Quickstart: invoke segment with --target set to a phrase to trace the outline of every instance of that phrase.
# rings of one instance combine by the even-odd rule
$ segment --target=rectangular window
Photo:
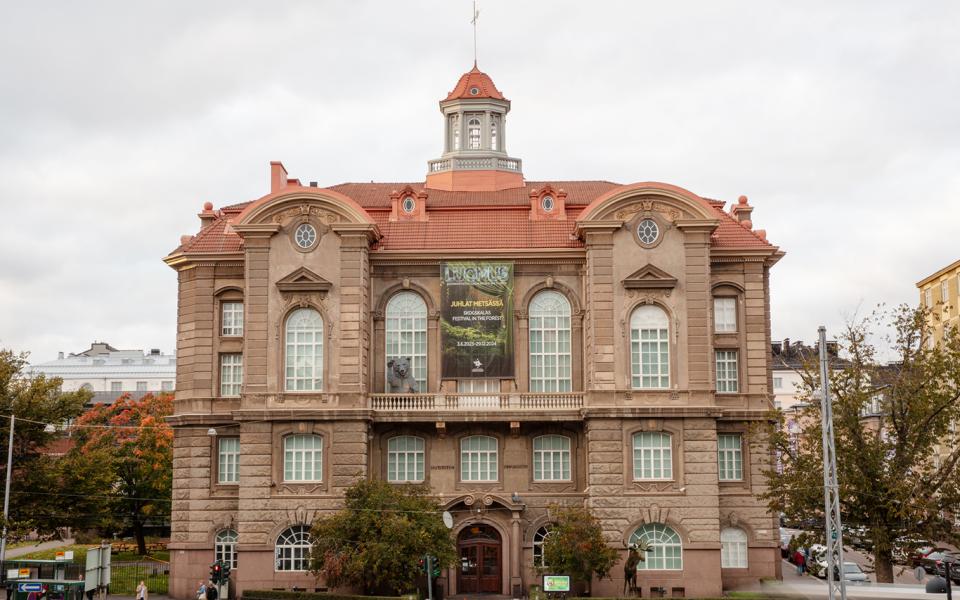
[[[739,481],[743,479],[742,466],[742,439],[741,434],[720,434],[718,437],[718,457],[719,481]]]
[[[172,391],[174,382],[170,380],[166,381],[162,381],[161,386],[161,390],[164,391]]]
[[[635,480],[672,480],[672,438],[669,434],[657,432],[644,432],[633,435],[633,467]]]
[[[949,289],[948,280],[943,280],[941,283],[941,300],[944,305],[945,310],[946,306],[949,302]]]
[[[534,468],[534,481],[567,481],[571,480],[570,455],[570,438],[563,436],[553,435],[535,437],[533,454]]]
[[[737,328],[736,307],[736,298],[724,297],[719,298],[714,298],[714,317],[715,333],[723,333],[736,332]]]
[[[123,383],[121,382],[113,381],[115,382],[111,382],[111,392],[122,392],[123,390]]]
[[[668,329],[631,329],[632,387],[636,389],[662,389],[669,388],[669,342]]]
[[[781,377],[774,377],[773,379],[773,383],[774,389],[782,389],[783,385],[783,378]]]
[[[220,375],[220,395],[224,397],[233,397],[240,396],[242,384],[242,354],[238,353],[221,354]]]
[[[388,455],[387,480],[392,483],[419,482],[424,481],[424,465],[425,453],[424,439],[413,436],[399,436],[388,439]]]
[[[462,439],[461,444],[461,481],[498,481],[498,442],[496,438],[485,436],[473,436]]]
[[[141,392],[143,392],[147,391],[147,382],[145,381],[137,381],[136,384],[136,391]]]
[[[457,392],[459,396],[457,400],[457,406],[462,409],[500,409],[500,379],[462,379],[457,381]]]
[[[238,468],[239,464],[239,448],[240,442],[239,438],[218,438],[218,482],[222,484],[231,484],[239,482]]]
[[[717,393],[734,393],[738,392],[738,360],[737,351],[723,350],[725,351],[716,351],[716,369]]]
[[[932,308],[933,306],[932,288],[927,288],[924,292],[924,303],[926,308]]]
[[[284,481],[294,482],[311,481],[322,481],[322,451],[323,437],[316,435],[289,435],[284,440]]]
[[[222,305],[221,336],[243,336],[243,302],[224,302]]]

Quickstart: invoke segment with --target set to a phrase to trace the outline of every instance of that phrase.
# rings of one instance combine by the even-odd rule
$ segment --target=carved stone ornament
[[[326,293],[332,288],[332,284],[321,276],[303,266],[290,273],[276,282],[277,288],[282,292],[313,292]]]
[[[634,484],[639,491],[647,493],[661,493],[668,492],[675,488],[675,484],[672,482],[655,482],[635,481]]]
[[[660,289],[628,289],[626,292],[626,296],[631,299],[642,298],[641,303],[644,304],[652,304],[654,301],[654,297],[667,297],[671,296],[672,288],[664,288]]]
[[[641,213],[649,214],[654,212],[659,213],[672,223],[674,223],[682,217],[681,211],[673,207],[663,203],[649,200],[643,200],[624,208],[615,213],[615,217],[620,220],[627,220],[634,215]]]
[[[289,219],[299,217],[312,217],[321,223],[328,226],[341,220],[340,215],[322,208],[303,204],[298,207],[289,208],[275,214],[272,218],[273,222],[279,224]]]
[[[646,290],[670,290],[676,287],[678,279],[665,271],[651,264],[647,264],[625,278],[621,282],[624,287],[629,290],[641,289]]]

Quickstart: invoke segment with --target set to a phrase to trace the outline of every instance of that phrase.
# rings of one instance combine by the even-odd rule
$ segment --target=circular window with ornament
[[[636,225],[635,232],[637,241],[643,246],[648,247],[654,246],[659,240],[661,236],[661,228],[657,221],[651,218],[644,218]]]
[[[547,213],[552,212],[555,206],[555,202],[552,196],[547,195],[542,198],[541,203],[542,210]]]
[[[311,223],[302,223],[295,229],[293,237],[296,245],[300,250],[310,250],[316,243],[318,238],[316,229]]]
[[[405,213],[410,214],[414,213],[416,209],[416,202],[414,198],[408,195],[402,202],[402,208]]]
[[[471,87],[469,91],[470,91],[470,94],[475,96],[479,94],[480,93],[480,89],[477,87]]]

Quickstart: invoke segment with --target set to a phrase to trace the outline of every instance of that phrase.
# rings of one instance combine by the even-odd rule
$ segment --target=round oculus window
[[[644,219],[637,225],[637,235],[640,242],[644,244],[652,244],[659,238],[659,228],[656,222],[651,219]]]
[[[541,201],[541,205],[542,209],[546,212],[551,212],[554,208],[555,205],[553,197],[548,195],[543,197]]]
[[[469,89],[471,95],[477,95],[480,93],[480,89],[477,87],[471,87],[470,90]]]
[[[294,238],[297,245],[298,246],[303,249],[307,249],[313,246],[317,239],[316,229],[310,223],[301,223],[295,231]]]
[[[402,204],[402,208],[405,213],[413,213],[416,208],[416,203],[413,197],[408,196],[404,199]]]

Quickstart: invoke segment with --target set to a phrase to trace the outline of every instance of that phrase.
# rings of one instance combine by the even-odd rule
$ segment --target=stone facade
[[[539,580],[533,568],[536,532],[549,524],[549,505],[587,505],[601,520],[608,543],[624,551],[633,533],[646,524],[664,525],[679,537],[681,563],[638,572],[644,597],[655,587],[690,596],[711,596],[741,582],[779,575],[777,522],[756,497],[772,454],[752,425],[766,418],[771,407],[769,270],[783,254],[752,226],[745,197],[728,213],[720,203],[667,184],[616,185],[603,182],[529,182],[505,190],[502,172],[476,170],[463,190],[446,178],[441,189],[423,183],[332,187],[303,186],[273,162],[271,193],[254,202],[201,213],[202,230],[164,259],[179,275],[171,591],[173,597],[186,599],[209,570],[219,533],[235,532],[234,592],[255,588],[323,587],[310,573],[285,569],[276,545],[286,530],[340,507],[344,489],[360,478],[388,478],[391,439],[401,435],[421,442],[422,478],[454,517],[453,532],[466,554],[482,530],[481,552],[490,552],[493,583],[470,581],[469,564],[441,575],[447,594],[481,590],[515,595]],[[455,259],[508,261],[514,266],[514,373],[472,390],[441,373],[440,264]],[[416,293],[425,307],[425,388],[412,395],[386,390],[388,302],[398,293]],[[531,386],[531,302],[543,292],[559,292],[569,306],[570,372],[563,391],[543,392]],[[633,314],[652,305],[666,317],[665,385],[654,389],[636,383]],[[322,352],[312,391],[292,391],[288,318],[302,308],[322,318]],[[510,104],[474,70],[467,74],[462,97],[447,98],[444,117],[459,109],[468,119],[472,100],[488,108],[484,123],[502,123]],[[480,435],[495,441],[493,471],[486,481],[464,481],[463,439]],[[559,478],[536,477],[533,458],[536,438],[566,439],[569,465]],[[643,432],[664,434],[666,475],[644,479],[634,461]],[[317,440],[310,477],[293,476],[285,445],[291,438]],[[243,336],[220,336],[223,303],[243,302]],[[721,531],[734,528],[745,540],[736,567],[722,567]],[[717,442],[735,440],[741,469],[721,480]],[[229,371],[219,366],[226,354],[243,354],[240,394],[225,393]],[[732,299],[734,328],[715,332],[714,299]],[[617,567],[612,580],[596,581],[594,595],[611,595],[623,590],[622,568]],[[723,391],[717,392],[717,350],[735,357]],[[655,240],[638,237],[638,225],[651,221],[658,225]],[[305,223],[318,238],[306,245],[296,236]],[[409,198],[411,218],[405,221],[397,203]],[[444,159],[457,160],[446,134]],[[238,439],[235,467],[228,450]],[[563,202],[543,203],[546,192]],[[501,129],[497,151],[505,154]]]

